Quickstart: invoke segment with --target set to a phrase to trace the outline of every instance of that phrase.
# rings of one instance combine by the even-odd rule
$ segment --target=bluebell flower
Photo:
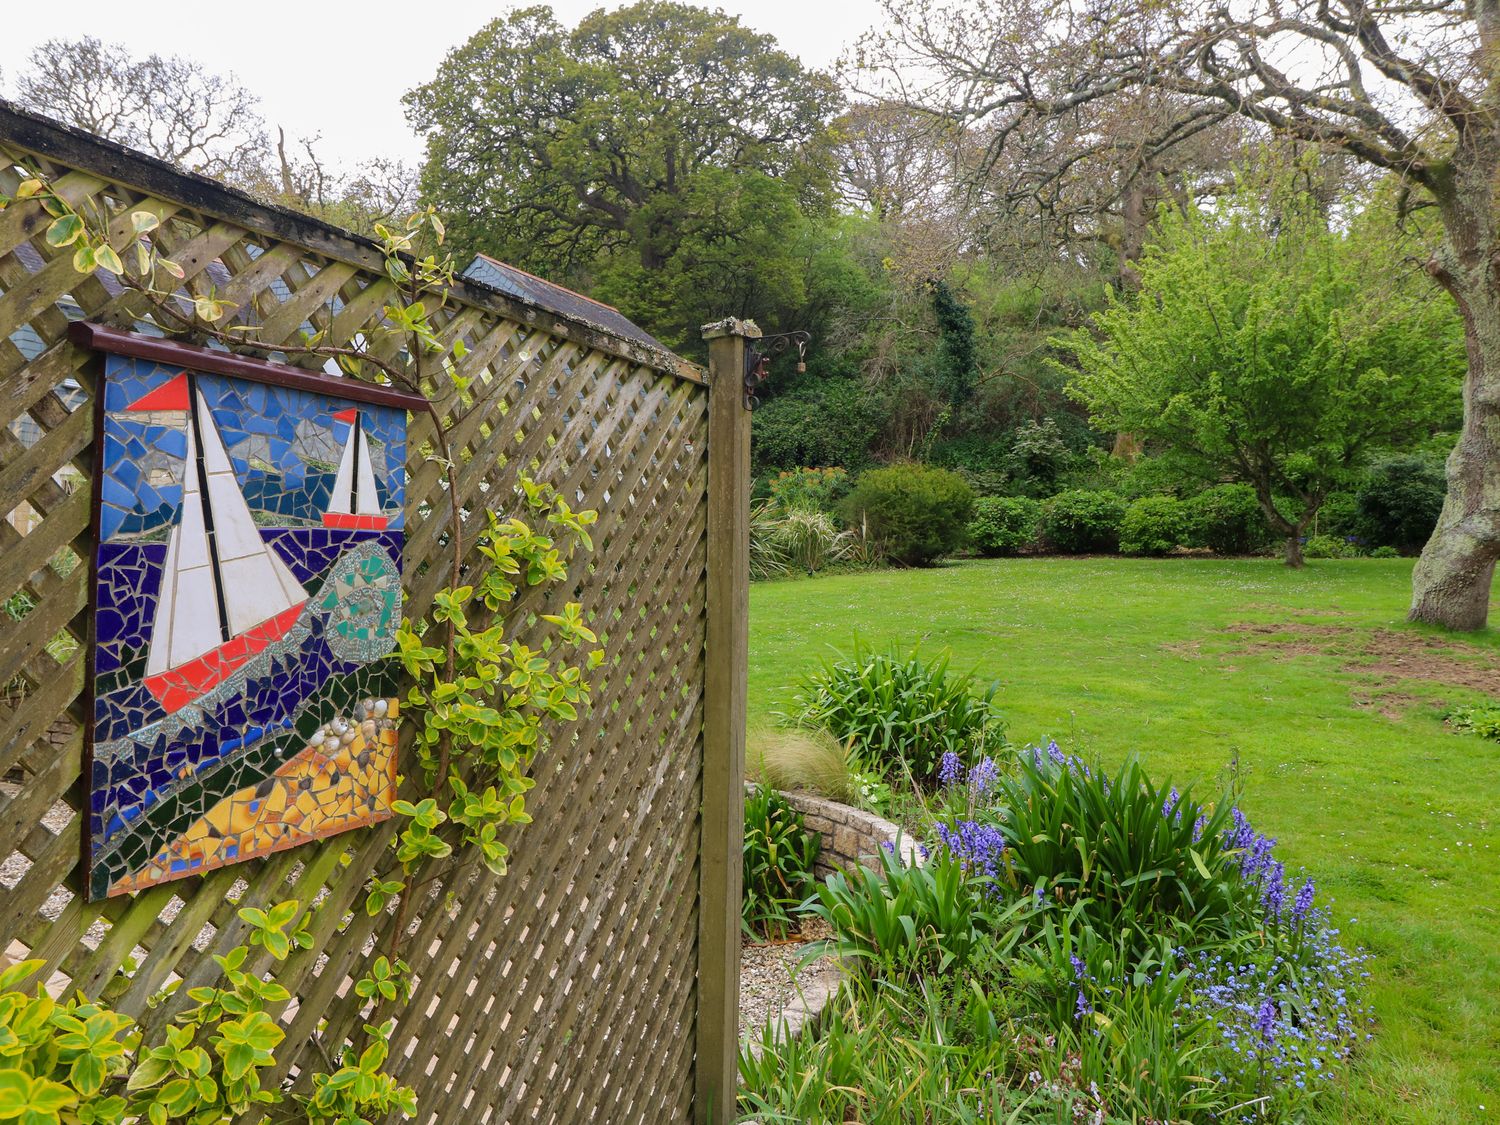
[[[1315,887],[1314,880],[1309,877],[1297,894],[1293,906],[1293,918],[1299,922],[1305,921],[1312,909],[1315,895]]]
[[[947,751],[941,757],[938,775],[940,783],[946,786],[952,786],[958,784],[963,774],[963,763],[958,754],[952,751]]]

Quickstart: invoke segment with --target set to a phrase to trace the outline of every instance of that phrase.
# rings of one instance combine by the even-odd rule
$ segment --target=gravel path
[[[809,943],[829,936],[830,931],[822,920],[808,920],[800,934],[793,935],[789,941],[772,943],[752,943],[746,940],[742,946],[740,1001],[740,1026],[742,1039],[758,1037],[768,1018],[779,1015],[797,997],[800,987],[807,987],[810,982],[821,979],[834,970],[834,959],[830,957],[819,958],[797,971],[797,965]]]

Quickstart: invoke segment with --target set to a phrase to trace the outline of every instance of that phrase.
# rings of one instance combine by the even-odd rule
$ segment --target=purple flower
[[[995,762],[987,756],[982,758],[969,772],[968,781],[969,788],[975,797],[983,797],[994,787],[999,778],[999,769]]]
[[[1074,975],[1077,992],[1075,1007],[1075,1019],[1080,1020],[1086,1015],[1094,1012],[1094,1007],[1088,999],[1084,987],[1086,983],[1094,983],[1094,978],[1088,973],[1086,965],[1076,954],[1070,954],[1070,960]]]
[[[1005,845],[1004,837],[998,828],[972,820],[963,820],[951,827],[941,823],[937,825],[937,833],[943,845],[957,858],[965,872],[972,875],[986,876],[999,881],[1004,875],[1006,870],[1004,857]]]
[[[1162,817],[1169,820],[1180,801],[1180,794],[1174,785],[1165,800],[1162,809]]]
[[[1292,912],[1294,919],[1299,922],[1305,920],[1312,908],[1315,895],[1315,886],[1314,881],[1310,876],[1298,892],[1294,901]]]
[[[949,750],[940,757],[939,780],[944,786],[952,786],[958,784],[963,774],[963,764],[958,754]]]
[[[1277,1010],[1276,1003],[1267,997],[1262,1003],[1254,1021],[1253,1027],[1260,1035],[1266,1044],[1274,1044],[1276,1036]]]
[[[1286,887],[1283,865],[1278,861],[1270,860],[1265,872],[1262,893],[1262,900],[1268,919],[1273,922],[1279,921],[1285,907]]]

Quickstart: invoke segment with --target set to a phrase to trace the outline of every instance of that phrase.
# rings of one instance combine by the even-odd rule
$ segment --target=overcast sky
[[[399,98],[406,90],[433,77],[445,54],[493,18],[524,4],[464,2],[460,0],[366,0],[359,4],[264,0],[245,9],[223,4],[153,8],[119,4],[118,0],[70,0],[65,6],[20,0],[5,4],[6,35],[0,39],[0,92],[14,94],[13,79],[36,44],[68,32],[123,44],[134,54],[178,54],[199,60],[212,70],[233,73],[260,98],[268,126],[285,125],[289,136],[322,134],[320,151],[348,166],[376,154],[416,160],[422,147],[407,127]],[[880,15],[877,0],[758,0],[754,3],[726,1],[716,5],[741,16],[743,24],[771,35],[810,66],[825,67]],[[622,6],[597,0],[558,0],[551,5],[561,21],[570,25],[595,8]],[[158,19],[142,13],[165,13]]]

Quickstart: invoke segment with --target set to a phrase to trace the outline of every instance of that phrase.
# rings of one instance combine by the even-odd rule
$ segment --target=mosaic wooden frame
[[[396,794],[397,684],[391,653],[401,617],[407,411],[425,407],[425,400],[398,390],[85,323],[71,326],[72,340],[97,352],[96,449],[88,728],[85,741],[88,814],[84,819],[86,883],[91,900],[134,892],[385,820]]]

